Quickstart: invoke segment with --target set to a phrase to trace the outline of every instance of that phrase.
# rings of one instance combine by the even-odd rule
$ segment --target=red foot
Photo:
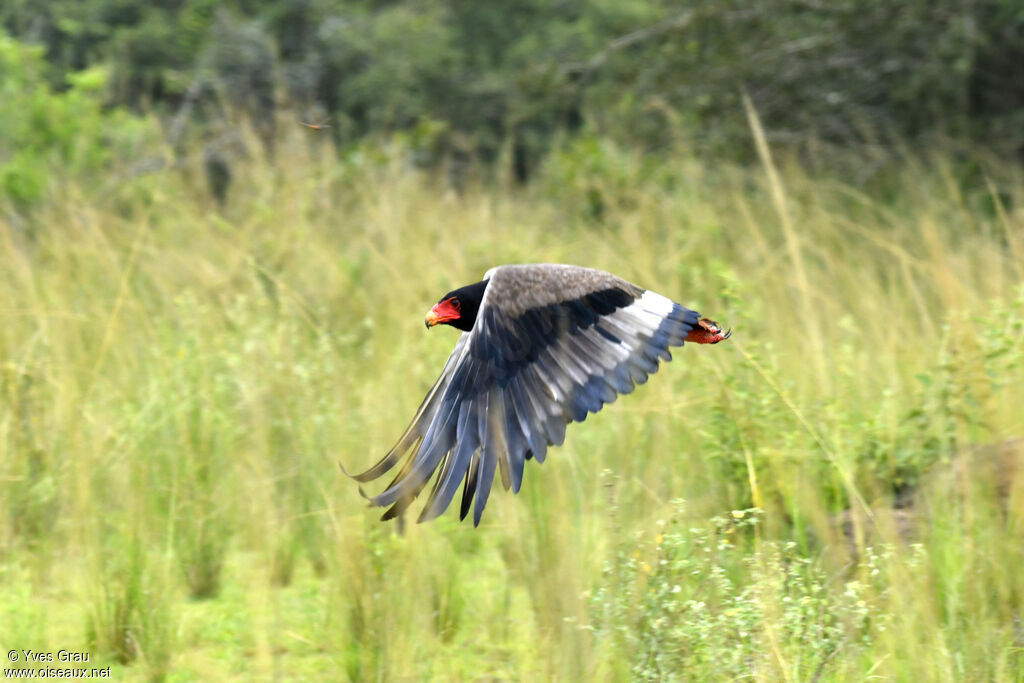
[[[723,332],[721,326],[716,322],[706,318],[702,318],[694,329],[686,337],[685,341],[703,344],[713,344],[729,338],[731,335],[731,329]]]

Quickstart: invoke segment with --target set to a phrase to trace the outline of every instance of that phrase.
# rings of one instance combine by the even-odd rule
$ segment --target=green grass
[[[794,680],[1010,680],[1024,678],[1024,477],[1011,467],[980,466],[990,445],[1024,434],[1024,179],[1019,169],[990,164],[970,178],[941,156],[891,162],[882,180],[857,189],[784,161],[750,169],[712,168],[684,156],[656,163],[592,139],[566,147],[530,189],[472,184],[461,194],[409,167],[399,145],[337,157],[298,130],[271,164],[257,155],[236,165],[231,199],[221,211],[203,192],[201,168],[142,177],[96,191],[55,176],[28,232],[0,215],[0,638],[6,649],[83,650],[120,680],[648,678]],[[568,262],[604,268],[691,306],[735,329],[732,341],[713,347],[687,346],[645,386],[576,426],[543,466],[529,464],[520,496],[495,491],[479,530],[449,514],[429,525],[383,526],[336,464],[358,469],[377,460],[400,434],[455,343],[451,329],[423,330],[422,315],[441,293],[474,280],[498,262]],[[894,499],[914,493],[912,512],[893,511]],[[850,536],[837,527],[845,510]]]

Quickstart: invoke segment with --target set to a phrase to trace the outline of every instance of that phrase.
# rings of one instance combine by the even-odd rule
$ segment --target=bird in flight
[[[659,360],[671,360],[670,347],[689,342],[713,344],[728,338],[732,332],[667,298],[603,271],[568,264],[500,265],[486,272],[483,280],[446,293],[426,316],[426,327],[446,324],[463,331],[440,375],[397,444],[378,464],[352,477],[361,483],[378,479],[406,458],[395,479],[380,493],[368,498],[373,506],[387,507],[383,521],[401,515],[437,472],[433,487],[418,521],[426,521],[441,515],[463,482],[459,519],[464,519],[472,506],[474,526],[478,525],[497,472],[504,488],[519,492],[526,460],[544,461],[548,447],[563,444],[566,423],[582,421],[657,371]]]
[[[300,124],[305,127],[309,128],[313,130],[320,130],[329,129],[331,126],[327,124],[328,119],[325,118],[318,123],[312,123],[304,121],[300,121]]]

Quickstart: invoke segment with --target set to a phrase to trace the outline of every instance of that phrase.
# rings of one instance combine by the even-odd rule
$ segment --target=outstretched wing
[[[695,328],[702,333],[700,315],[664,297],[608,275],[587,292],[583,286],[567,287],[572,297],[561,301],[552,290],[531,297],[521,290],[511,299],[509,288],[525,286],[522,278],[509,278],[505,266],[493,272],[472,331],[462,334],[444,369],[400,441],[376,466],[354,477],[362,483],[380,477],[408,456],[395,479],[370,502],[378,506],[391,506],[382,519],[390,519],[408,508],[436,471],[437,475],[419,521],[434,519],[448,507],[460,483],[464,483],[459,519],[464,519],[472,504],[474,525],[478,525],[497,472],[505,489],[520,490],[525,461],[533,457],[542,463],[548,446],[562,444],[568,422],[581,421],[621,394],[629,393],[658,369],[659,360],[671,360],[669,346],[681,346]],[[542,282],[527,282],[526,287],[545,287]]]

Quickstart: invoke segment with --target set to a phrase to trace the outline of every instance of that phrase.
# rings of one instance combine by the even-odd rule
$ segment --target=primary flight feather
[[[481,281],[447,293],[426,315],[427,328],[444,323],[463,331],[444,368],[400,440],[380,462],[354,478],[362,483],[381,477],[408,455],[397,475],[381,493],[368,498],[373,505],[389,507],[382,519],[391,519],[404,511],[437,473],[419,521],[434,519],[448,507],[462,483],[460,520],[473,508],[474,526],[479,524],[495,475],[500,476],[504,488],[519,492],[526,459],[544,460],[548,446],[563,444],[566,423],[580,422],[657,371],[659,360],[671,361],[670,346],[682,346],[685,341],[713,344],[728,338],[732,332],[669,299],[600,270],[565,264],[502,265],[489,270]]]

